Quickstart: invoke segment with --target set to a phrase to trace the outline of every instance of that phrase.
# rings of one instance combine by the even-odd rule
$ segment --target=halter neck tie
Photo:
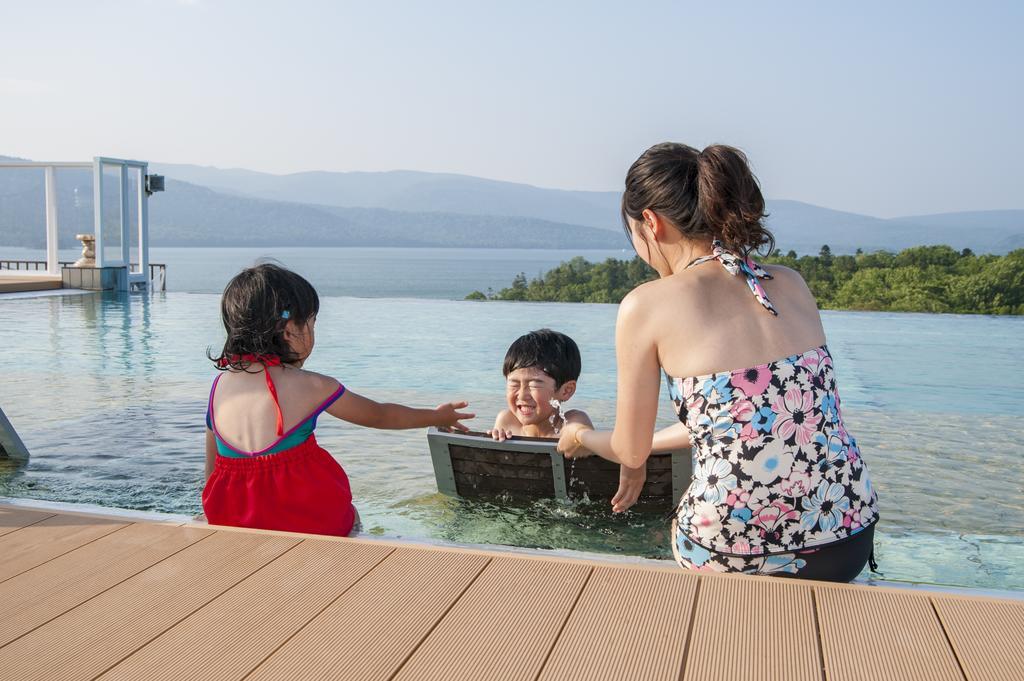
[[[750,258],[743,258],[725,249],[721,241],[715,239],[712,243],[712,254],[694,259],[688,264],[684,270],[712,260],[718,260],[731,275],[743,275],[749,288],[761,306],[773,315],[778,314],[760,283],[758,279],[772,279],[773,277],[758,264]]]
[[[241,355],[232,355],[221,358],[218,362],[219,367],[224,368],[244,362],[249,364],[258,363],[263,365],[266,384],[274,402],[276,410],[276,435],[281,438],[284,434],[283,423],[283,414],[279,403],[277,391],[269,370],[273,366],[278,366],[282,364],[280,357],[276,355],[245,354]]]

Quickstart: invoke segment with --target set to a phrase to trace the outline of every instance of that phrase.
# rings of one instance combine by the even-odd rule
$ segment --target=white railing
[[[0,271],[16,271],[30,274],[47,271],[47,262],[42,260],[24,260],[0,259]],[[149,277],[150,291],[166,291],[166,263],[149,263]],[[59,261],[60,268],[73,266],[73,261]],[[141,271],[139,264],[132,264],[130,272],[135,273]]]

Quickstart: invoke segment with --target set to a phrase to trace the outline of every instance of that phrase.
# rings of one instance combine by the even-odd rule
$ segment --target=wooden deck
[[[0,293],[13,293],[46,290],[56,290],[62,288],[62,280],[60,276],[51,276],[35,275],[37,276],[25,275],[9,274],[4,270],[0,275]]]
[[[40,510],[0,505],[0,678],[13,680],[104,679],[576,679],[853,681],[895,679],[1021,679],[1024,674],[1024,601],[766,578],[696,575],[675,568],[555,559],[527,555],[172,524]]]

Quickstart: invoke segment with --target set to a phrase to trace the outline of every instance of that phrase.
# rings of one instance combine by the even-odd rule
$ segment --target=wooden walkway
[[[0,506],[0,678],[21,681],[75,679],[287,679],[686,680],[881,681],[887,679],[1024,679],[1024,601],[968,597],[930,592],[764,578],[696,575],[675,569],[391,543],[159,523],[6,506]]]
[[[44,290],[57,290],[62,288],[62,280],[60,276],[21,276],[14,274],[8,274],[6,269],[0,272],[0,293],[13,293]]]

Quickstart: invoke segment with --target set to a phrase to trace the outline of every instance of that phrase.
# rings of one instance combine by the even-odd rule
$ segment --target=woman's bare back
[[[751,367],[805,351],[825,344],[825,336],[814,298],[798,273],[785,267],[771,266],[765,268],[774,278],[759,280],[778,315],[773,315],[761,306],[748,287],[744,277],[731,274],[717,261],[710,261],[643,285],[638,291],[650,315],[652,341],[657,347],[660,366],[672,377],[686,377]]]

